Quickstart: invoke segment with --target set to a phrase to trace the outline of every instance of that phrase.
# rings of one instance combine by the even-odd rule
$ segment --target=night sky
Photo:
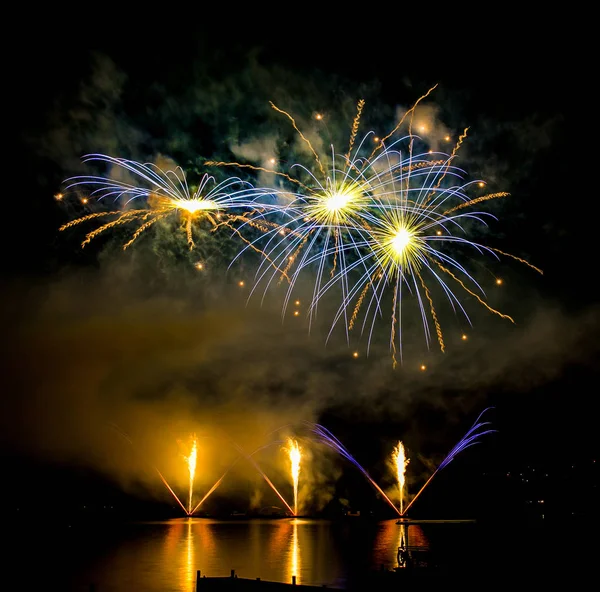
[[[564,65],[570,56],[542,37],[500,46],[485,38],[467,48],[448,41],[445,50],[411,49],[409,39],[349,39],[291,26],[287,33],[243,34],[217,26],[162,34],[160,22],[138,35],[97,35],[83,26],[64,35],[54,29],[30,33],[27,52],[15,52],[7,71],[11,105],[4,115],[18,136],[6,146],[4,227],[1,449],[11,489],[4,492],[11,504],[52,490],[59,493],[79,483],[80,491],[99,477],[136,500],[166,499],[149,465],[168,466],[186,434],[216,427],[250,450],[275,428],[304,419],[328,426],[372,473],[385,480],[384,457],[400,438],[413,458],[412,487],[416,487],[485,410],[494,432],[455,461],[457,479],[532,463],[562,464],[593,459],[598,452],[595,406],[598,374],[598,299],[595,285],[592,164],[574,133],[588,114],[574,101],[581,85]],[[252,260],[226,270],[232,250],[210,238],[201,254],[216,263],[206,274],[198,274],[181,232],[150,231],[125,253],[120,247],[126,234],[108,232],[81,250],[84,228],[59,233],[61,224],[89,212],[76,203],[58,204],[54,197],[69,176],[93,173],[80,158],[93,152],[142,161],[176,162],[193,178],[210,159],[257,162],[273,148],[291,143],[290,122],[273,113],[269,100],[308,122],[313,112],[325,113],[330,134],[346,143],[358,99],[366,99],[362,129],[392,129],[397,116],[437,83],[424,108],[433,126],[456,136],[469,127],[459,161],[472,176],[484,178],[493,190],[511,194],[486,206],[499,220],[490,226],[487,243],[533,263],[544,275],[507,258],[501,261],[502,289],[491,289],[490,303],[516,320],[514,326],[470,303],[473,324],[467,344],[459,342],[460,326],[450,311],[442,318],[449,346],[443,355],[434,340],[428,352],[422,336],[406,344],[404,362],[392,370],[385,327],[368,357],[360,339],[349,346],[338,336],[325,346],[326,322],[312,329],[288,316],[282,324],[279,303],[247,298],[236,282],[252,277]],[[452,475],[446,475],[440,486],[452,490]]]

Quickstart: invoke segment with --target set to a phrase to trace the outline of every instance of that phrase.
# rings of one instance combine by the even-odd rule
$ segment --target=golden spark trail
[[[187,512],[189,516],[192,512],[192,507],[193,487],[196,468],[197,458],[197,440],[195,436],[193,438],[191,450],[189,456],[184,457],[188,465],[189,479],[189,500]]]
[[[262,476],[265,480],[289,511],[291,515],[294,515],[294,512],[290,506],[280,493],[275,486],[264,472],[252,457],[252,456],[245,453],[243,449],[237,444],[233,443],[234,447],[249,461]]]
[[[430,199],[430,198],[434,196],[436,191],[438,190],[443,180],[450,169],[450,163],[451,163],[467,135],[468,127],[464,129],[463,134],[459,138],[450,156],[444,166],[444,172],[438,179],[437,183],[427,197],[425,198],[424,202],[425,206]]]
[[[396,351],[395,339],[396,323],[396,314],[397,298],[399,287],[400,279],[400,275],[399,273],[397,280],[394,292],[393,304],[392,319],[391,346],[392,344],[392,366],[394,370],[397,366]]]
[[[303,239],[299,246],[298,246],[293,254],[288,258],[288,262],[285,269],[282,271],[282,275],[279,281],[280,284],[285,276],[289,281],[288,271],[289,272],[298,255],[302,249],[308,241],[311,236],[307,234]]]
[[[294,515],[297,516],[298,504],[298,483],[300,470],[301,450],[297,441],[290,438],[288,438],[288,446],[286,449],[289,455],[291,467],[291,473],[294,491]]]
[[[233,227],[226,223],[221,223],[229,228],[245,243],[256,252],[262,255],[278,272],[281,271],[282,273],[281,281],[284,277],[290,281],[290,279],[285,270],[282,271],[271,259],[268,255],[267,255],[260,249],[254,245],[239,232],[239,230]]]
[[[540,269],[533,265],[527,261],[514,255],[504,252],[498,249],[491,247],[487,247],[489,248],[493,251],[494,251],[503,255],[514,259],[526,265],[532,269],[543,275],[544,272]]]
[[[333,279],[337,265],[337,258],[340,241],[339,236],[339,229],[335,227],[334,231],[334,235],[335,245],[333,263],[330,275]]]
[[[436,470],[429,478],[412,500],[410,502],[406,508],[402,513],[403,516],[410,508],[415,501],[433,478],[437,473],[438,471],[436,468]]]
[[[349,324],[349,330],[352,330],[362,303],[368,291],[371,286],[371,282],[368,282],[363,289],[358,300],[356,304],[351,318]]]
[[[231,166],[243,168],[249,168],[253,170],[267,172],[276,175],[281,176],[292,182],[301,186],[305,189],[309,189],[306,186],[296,179],[284,173],[258,166],[233,162],[212,161],[208,161],[204,163],[207,166],[216,166],[220,167]]]
[[[182,509],[186,514],[189,514],[188,510],[185,507],[163,476],[157,468],[156,470],[164,484],[173,496]]]
[[[290,120],[294,128],[298,133],[302,139],[308,146],[312,152],[314,156],[322,174],[325,175],[325,172],[322,165],[318,155],[309,140],[305,137],[297,126],[295,121],[293,117],[287,112],[282,110],[276,106],[273,102],[269,101],[272,108],[277,111],[287,116]]]
[[[445,216],[456,211],[470,206],[481,202],[502,197],[510,196],[509,192],[499,192],[485,195],[468,201],[460,204],[446,211],[441,215]]]
[[[500,312],[496,310],[491,307],[480,297],[475,293],[467,288],[463,282],[458,278],[449,270],[436,261],[436,263],[440,269],[450,275],[454,279],[462,286],[464,290],[473,296],[484,306],[491,312],[500,316],[501,317],[510,320],[514,325],[515,321],[511,317]]]
[[[141,226],[137,229],[133,236],[128,242],[123,245],[123,250],[125,250],[148,228],[158,221],[164,218],[169,215],[169,212],[156,215],[151,219],[146,222]]]
[[[433,303],[429,290],[422,277],[420,273],[416,269],[415,273],[419,277],[420,281],[430,305],[430,311],[435,324],[438,340],[442,352],[445,353],[445,347],[442,334],[441,327],[438,320]]]
[[[356,135],[358,131],[360,121],[361,113],[365,103],[365,99],[360,99],[357,105],[357,113],[353,122],[348,152],[347,151],[346,157],[346,161],[350,161],[350,155],[355,141]]]
[[[403,511],[403,505],[405,481],[406,466],[409,462],[409,458],[406,458],[405,449],[403,444],[400,440],[395,448],[394,448],[392,457],[396,468],[399,492],[400,512],[402,515]]]
[[[112,215],[115,215],[119,212],[96,212],[71,221],[63,225],[59,229],[59,231],[64,231],[64,230],[91,219]],[[121,214],[120,218],[127,217],[132,217],[142,212],[146,214],[147,210],[131,210]]]
[[[200,507],[203,503],[217,488],[221,483],[226,475],[228,471],[227,470],[221,477],[211,488],[194,508],[188,513],[191,515],[195,513]]]
[[[413,113],[419,102],[426,98],[438,85],[438,83],[431,88],[427,92],[427,93],[420,97],[415,103],[403,116],[396,126],[390,133],[380,140],[378,144],[369,157],[366,162],[370,161],[376,152],[383,147],[385,141],[389,138],[400,128],[402,124],[405,120],[409,113]]]

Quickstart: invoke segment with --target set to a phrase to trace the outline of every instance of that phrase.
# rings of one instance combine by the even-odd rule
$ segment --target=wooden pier
[[[196,579],[196,592],[231,591],[229,590],[241,591],[252,590],[272,592],[287,591],[285,592],[295,591],[299,592],[321,590],[326,589],[333,590],[340,589],[325,585],[319,586],[309,586],[296,583],[296,576],[292,576],[292,580],[290,583],[267,581],[260,578],[253,579],[247,578],[240,578],[235,574],[235,570],[231,570],[231,575],[227,577],[208,577],[202,574],[198,569]]]

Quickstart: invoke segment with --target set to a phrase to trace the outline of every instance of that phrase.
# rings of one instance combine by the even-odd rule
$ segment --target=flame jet
[[[189,499],[187,513],[191,516],[192,510],[193,488],[196,468],[197,460],[197,438],[194,436],[192,440],[192,445],[191,450],[189,455],[184,457],[188,465],[189,477]]]
[[[294,515],[297,516],[298,512],[298,483],[300,470],[301,450],[297,441],[290,438],[288,438],[286,450],[288,452],[291,465],[291,473],[294,491]]]
[[[399,497],[400,513],[403,514],[403,504],[405,480],[406,465],[410,462],[408,458],[406,458],[405,449],[403,444],[400,440],[395,448],[394,448],[392,456],[393,461],[396,468],[399,492]]]

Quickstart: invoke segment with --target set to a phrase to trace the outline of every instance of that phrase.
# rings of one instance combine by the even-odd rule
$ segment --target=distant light
[[[433,150],[429,150],[428,153],[431,154],[433,153]]]
[[[297,311],[294,311],[294,316],[298,316],[299,315],[299,311],[295,310]]]
[[[426,127],[423,125],[419,127],[420,131],[424,132],[426,131]]]
[[[285,233],[285,232],[282,228],[279,232],[280,235],[284,235]]]
[[[323,116],[321,115],[323,114],[317,113],[315,116],[315,117],[317,120],[321,120]]]
[[[463,341],[467,340],[467,338],[468,338],[466,334],[463,334],[461,338],[462,338]]]
[[[380,140],[379,137],[375,136],[373,139],[373,141],[377,143]]]
[[[450,136],[445,136],[445,141],[450,141]]]
[[[442,235],[442,231],[440,230],[439,230],[436,232],[437,236],[441,236]]]
[[[296,306],[299,306],[300,304],[300,300],[296,300],[295,303]]]
[[[239,281],[239,286],[242,287],[245,285],[244,281]]]
[[[496,284],[498,285],[502,285],[503,281],[501,278],[497,278],[496,280]]]
[[[276,159],[274,158],[272,158],[268,161],[272,164],[275,164],[276,163]]]
[[[82,198],[81,201],[82,204],[87,204],[89,200],[87,199],[89,198]]]
[[[358,352],[354,351],[356,352],[352,352],[354,353],[352,354],[354,358],[358,358],[359,355]]]
[[[203,263],[199,262],[198,261],[195,265],[195,268],[199,270],[202,270],[204,268]]]
[[[479,187],[484,187],[485,185],[485,183],[484,182],[480,182],[478,183]]]
[[[56,200],[60,200],[65,196],[61,193],[56,193],[58,194],[54,194],[56,195],[54,196]]]
[[[426,365],[422,364],[420,367],[421,370],[424,371],[426,370]]]

